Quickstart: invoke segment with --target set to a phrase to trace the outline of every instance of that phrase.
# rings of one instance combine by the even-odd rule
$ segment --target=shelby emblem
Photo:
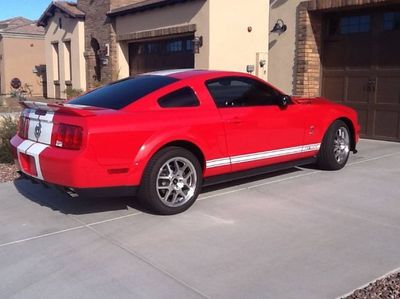
[[[34,134],[37,140],[38,140],[41,134],[42,130],[42,126],[40,122],[35,126]]]

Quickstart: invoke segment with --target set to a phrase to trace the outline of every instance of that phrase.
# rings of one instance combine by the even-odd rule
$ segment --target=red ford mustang
[[[16,159],[25,177],[60,187],[72,196],[93,192],[130,195],[134,193],[154,211],[161,214],[175,214],[188,209],[198,197],[202,185],[214,183],[300,165],[315,163],[322,169],[337,170],[345,166],[351,151],[355,152],[360,130],[355,111],[322,98],[311,98],[303,99],[287,96],[267,83],[253,76],[241,73],[193,70],[173,70],[140,75],[115,82],[74,99],[63,105],[25,102],[25,109],[21,116],[18,134],[11,139]]]

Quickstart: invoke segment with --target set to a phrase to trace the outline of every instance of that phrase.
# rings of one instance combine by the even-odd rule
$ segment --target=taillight
[[[29,121],[29,118],[27,118],[22,115],[21,114],[19,121],[18,134],[21,138],[26,139],[28,139]]]
[[[58,124],[55,129],[52,138],[52,145],[62,148],[69,149],[77,150],[81,148],[82,142],[83,129],[81,127],[72,125],[62,124]]]

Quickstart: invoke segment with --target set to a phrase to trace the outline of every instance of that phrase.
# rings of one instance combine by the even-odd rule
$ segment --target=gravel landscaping
[[[19,177],[18,173],[17,172],[17,168],[15,164],[0,164],[0,183],[11,181]]]
[[[400,299],[400,272],[395,274],[394,274],[382,279],[376,281],[370,284],[366,287],[362,289],[356,290],[354,293],[347,297],[342,298],[345,299]]]

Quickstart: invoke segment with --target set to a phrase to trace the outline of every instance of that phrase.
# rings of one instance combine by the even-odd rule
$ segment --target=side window
[[[249,78],[239,77],[226,77],[207,81],[206,85],[218,108],[241,107],[259,106],[278,105],[277,99],[280,94],[273,88],[258,81]]]
[[[189,87],[185,87],[185,88],[180,89],[164,96],[159,99],[158,102],[161,107],[166,108],[189,107],[195,107],[200,105],[199,101],[193,90]]]

